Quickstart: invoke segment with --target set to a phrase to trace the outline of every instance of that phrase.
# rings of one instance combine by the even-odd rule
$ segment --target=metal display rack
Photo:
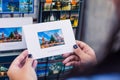
[[[38,0],[38,2],[39,3],[37,7],[40,7],[38,8],[40,10],[38,11],[38,18],[34,19],[34,22],[37,23],[39,22],[39,23],[42,23],[42,22],[56,21],[56,20],[64,20],[64,19],[70,19],[71,20],[71,23],[73,23],[72,19],[76,17],[75,15],[77,15],[77,19],[78,19],[78,24],[76,24],[77,26],[74,26],[73,29],[75,34],[75,37],[77,40],[80,40],[81,39],[81,36],[80,36],[81,35],[82,25],[83,25],[84,4],[85,5],[85,0],[78,0],[79,1],[79,3],[77,3],[77,8],[75,10],[73,9],[73,10],[65,10],[64,8],[61,7],[61,9],[56,9],[56,7],[54,7],[54,9],[51,9],[51,8],[47,10],[45,10],[45,7],[44,7],[46,4],[45,3],[47,0]],[[43,59],[38,59],[38,66],[37,66],[36,72],[38,77],[38,80],[65,80],[65,78],[71,71],[72,70],[73,66],[66,67],[62,64],[63,59],[61,55],[58,55],[58,56],[51,56],[51,57],[43,58]],[[0,52],[0,55],[2,54],[6,54],[6,53],[9,54],[9,53],[18,53],[15,55],[0,56],[0,80],[9,80],[6,73],[8,68],[8,69],[11,63],[15,59],[18,54],[20,54],[23,50],[6,51],[6,52]],[[65,5],[66,6],[67,3],[65,3],[63,1],[65,1],[65,0],[52,0],[53,1],[52,7],[56,4],[54,4],[55,3],[57,4],[57,1],[60,2],[60,4],[64,6]],[[44,18],[45,18],[46,14],[50,13],[50,16],[49,16],[48,20],[46,19],[45,21]],[[19,17],[25,17],[25,14],[19,14]],[[53,18],[53,16],[56,16],[57,18],[54,19],[50,19],[50,16],[52,16],[51,18]],[[14,17],[14,14],[10,14],[10,17]],[[2,18],[2,14],[0,14],[0,18]],[[73,14],[73,17],[71,16]],[[4,72],[4,74],[1,73]],[[76,14],[76,12],[78,13]],[[69,0],[66,0],[69,1]],[[70,3],[70,2],[67,2]],[[59,3],[58,3],[59,6]],[[74,6],[73,6],[74,9]],[[66,18],[63,17],[66,17]],[[74,13],[75,12],[75,14]],[[68,16],[68,15],[70,15]],[[74,25],[72,24],[72,25]],[[51,5],[50,5],[51,6]],[[65,15],[64,15],[65,14]],[[1,68],[2,68],[2,69]]]

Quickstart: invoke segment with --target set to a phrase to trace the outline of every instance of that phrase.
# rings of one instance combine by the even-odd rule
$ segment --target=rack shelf
[[[75,18],[77,19],[76,22],[78,21],[80,23],[75,23],[77,24],[74,24],[78,26],[73,27],[73,29],[75,36],[77,40],[80,40],[80,34],[81,32],[83,19],[84,9],[85,0],[76,0],[80,2],[78,2],[78,6],[75,10],[69,9],[71,10],[58,10],[52,9],[48,10],[44,10],[44,5],[46,0],[38,0],[39,4],[40,5],[36,5],[39,6],[38,12],[40,13],[36,14],[40,16],[38,18],[34,18],[34,22],[40,22],[38,23],[47,22],[59,20],[70,19],[73,26]],[[37,80],[41,79],[39,80],[51,80],[49,79],[53,80],[53,78],[60,79],[64,79],[64,78],[68,73],[69,75],[69,73],[72,68],[72,66],[68,67],[63,66],[65,65],[60,65],[61,69],[60,71],[63,71],[56,74],[54,74],[48,75],[47,69],[48,71],[49,69],[49,65],[55,64],[63,61],[63,57],[62,59],[61,55],[57,55],[59,56],[55,56],[51,58],[51,57],[48,58],[38,59],[38,63],[37,70],[36,72],[38,76],[39,79]],[[8,68],[9,68],[9,66],[16,56],[20,54],[23,50],[19,51],[12,51],[0,52],[0,65],[4,66]],[[1,75],[0,80],[8,80],[8,77],[6,76],[2,76]],[[37,71],[41,71],[41,70],[45,70],[47,71],[43,73],[45,74],[39,72],[37,73]],[[24,14],[20,14],[20,17],[25,17],[25,15]],[[60,1],[62,0],[53,0],[53,2]],[[13,16],[15,14],[11,15],[12,18]],[[45,19],[47,20],[44,20]]]
[[[81,9],[82,0],[76,0],[76,3],[74,4],[70,1],[55,0],[51,0],[53,1],[51,3],[47,3],[45,0],[41,0],[43,1],[40,1],[40,7],[39,11],[40,9],[39,22],[48,22],[60,20],[70,19],[71,21],[71,23],[74,28],[79,27],[79,23],[77,22],[79,22],[80,14],[81,13],[80,10],[81,10],[80,7]]]

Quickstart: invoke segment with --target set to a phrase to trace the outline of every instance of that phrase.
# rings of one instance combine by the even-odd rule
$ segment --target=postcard
[[[75,12],[71,12],[71,14],[70,19],[73,27],[78,27],[79,14],[79,12],[77,11],[73,11]]]
[[[32,18],[30,17],[26,18],[1,18],[0,21],[0,51],[7,51],[12,50],[25,49],[26,48],[25,39],[24,38],[22,26],[25,25],[32,24],[33,22],[32,23]]]
[[[33,13],[34,12],[34,8],[33,10],[34,6],[34,0],[0,0],[0,13]]]
[[[73,31],[70,20],[63,20],[59,21],[49,22],[36,24],[23,26],[23,29],[25,37],[26,43],[29,53],[33,55],[33,58],[38,59],[42,58],[47,57],[58,55],[65,53],[73,52],[73,45],[75,44],[75,40],[74,36]]]
[[[60,20],[70,19],[70,14],[69,16],[70,12],[68,11],[62,11],[61,13]]]
[[[30,12],[34,12],[33,9],[34,11],[33,7],[34,8],[33,4],[34,6],[34,0],[21,0],[19,1],[20,5],[20,9],[19,7],[21,13],[27,12],[30,13]]]
[[[3,9],[3,12],[19,12],[19,0],[3,0],[3,7],[2,5]]]

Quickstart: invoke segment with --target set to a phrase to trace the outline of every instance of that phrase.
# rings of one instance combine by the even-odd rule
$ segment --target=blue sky
[[[42,32],[38,32],[39,39],[40,38],[44,37],[49,40],[50,40],[51,35],[55,34],[53,33],[58,33],[60,36],[62,34],[61,29],[58,29],[54,30],[46,31]]]
[[[55,34],[53,33],[58,33],[61,37],[62,33],[61,29],[58,29],[54,30],[46,31],[42,32],[38,32],[38,36],[41,41],[42,37],[46,38],[44,39],[47,40],[49,41],[51,37],[51,35]],[[40,41],[40,43],[41,43],[41,42]]]
[[[0,2],[0,11],[2,11],[2,3]],[[1,0],[0,0],[1,1]]]
[[[0,28],[0,36],[4,31],[4,34],[7,38],[9,36],[11,32],[14,32],[17,28],[18,33],[22,35],[22,28],[20,27],[16,27],[12,28]]]

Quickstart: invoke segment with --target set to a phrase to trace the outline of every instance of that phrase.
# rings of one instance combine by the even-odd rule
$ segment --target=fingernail
[[[28,54],[28,58],[32,58],[32,54]]]
[[[73,48],[76,49],[79,47],[76,45],[74,45]]]

